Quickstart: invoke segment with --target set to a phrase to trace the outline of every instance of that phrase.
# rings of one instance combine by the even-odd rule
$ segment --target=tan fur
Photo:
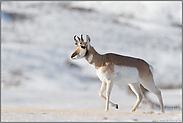
[[[85,44],[78,45],[77,43],[77,48],[71,56],[72,57],[76,56],[74,55],[80,54],[78,53],[82,51],[80,50],[84,50],[80,47],[83,46],[85,46]]]
[[[71,57],[72,57],[76,55],[80,52],[80,49],[78,47],[74,52]]]
[[[147,78],[148,76],[152,76],[152,74],[149,68],[148,62],[147,64],[144,60],[141,59],[135,58],[134,58],[126,56],[124,56],[116,54],[110,53],[102,55],[98,54],[94,48],[92,46],[89,51],[88,49],[87,55],[86,53],[85,58],[88,61],[89,56],[92,54],[93,56],[93,58],[91,62],[88,62],[91,64],[95,63],[95,68],[98,69],[101,67],[102,67],[102,71],[105,73],[110,74],[114,72],[114,65],[122,66],[127,67],[132,67],[137,68],[138,72],[139,72],[139,76],[142,78]]]

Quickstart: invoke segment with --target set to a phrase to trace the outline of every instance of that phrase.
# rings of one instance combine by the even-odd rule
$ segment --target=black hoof
[[[118,109],[118,104],[116,104],[116,109]]]

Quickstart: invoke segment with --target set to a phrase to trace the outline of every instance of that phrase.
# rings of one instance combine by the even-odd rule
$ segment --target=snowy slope
[[[182,61],[182,30],[180,26],[182,23],[182,9],[181,2],[132,2],[106,2],[100,1],[102,2],[2,2],[2,10],[11,15],[13,19],[10,22],[5,19],[1,20],[1,34],[2,47],[1,51],[2,59],[2,81],[4,85],[21,85],[32,88],[53,90],[60,89],[84,89],[96,84],[100,85],[100,81],[97,79],[95,71],[84,59],[76,61],[71,61],[70,56],[75,49],[73,38],[74,35],[89,34],[91,38],[91,45],[94,46],[97,51],[102,54],[109,52],[111,52],[145,59],[145,60],[154,67],[155,71],[154,76],[156,85],[161,88],[179,88],[182,84]],[[73,68],[71,64],[77,64]]]

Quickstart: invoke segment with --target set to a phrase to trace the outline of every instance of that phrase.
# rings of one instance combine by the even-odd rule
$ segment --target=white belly
[[[116,75],[118,75],[114,78],[114,82],[126,84],[134,83],[137,82],[139,78],[139,74],[137,69],[136,68],[128,67],[124,67],[114,66],[114,70]]]
[[[128,84],[137,82],[139,78],[139,74],[137,69],[136,68],[128,67],[114,66],[114,73],[110,75],[106,75],[106,74],[101,72],[101,69],[99,69],[97,70],[97,74],[99,78],[102,82],[106,82],[105,81],[110,79],[115,83]]]

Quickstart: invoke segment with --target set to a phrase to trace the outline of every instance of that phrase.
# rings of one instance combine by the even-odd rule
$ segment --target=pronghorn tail
[[[154,73],[154,69],[153,66],[149,64],[149,68],[153,76]]]

